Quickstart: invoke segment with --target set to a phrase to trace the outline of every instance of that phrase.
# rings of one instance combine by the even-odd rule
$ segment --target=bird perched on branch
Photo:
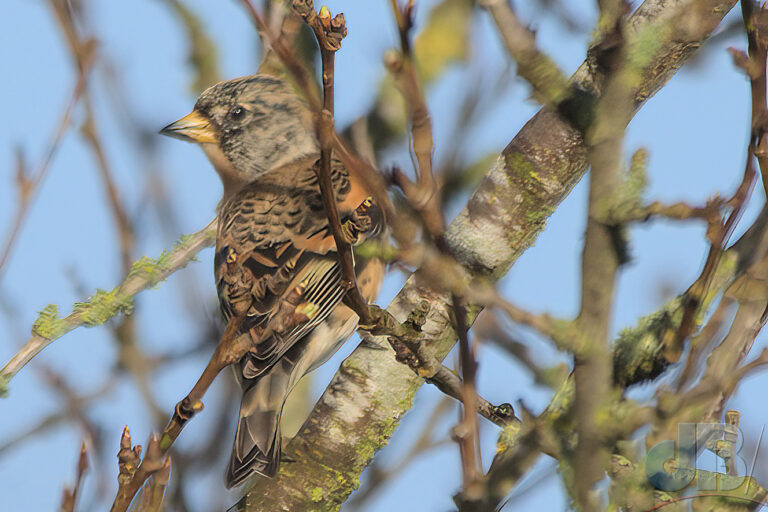
[[[287,395],[302,376],[326,361],[355,330],[358,316],[341,302],[345,293],[334,241],[320,193],[316,171],[320,163],[312,112],[281,78],[257,74],[220,83],[204,91],[190,114],[164,128],[160,133],[199,144],[221,177],[224,193],[218,208],[219,222],[214,267],[220,307],[228,322],[238,322],[240,336],[249,336],[250,350],[235,367],[243,392],[237,431],[226,479],[228,488],[242,484],[254,472],[271,477],[278,471],[281,454],[280,417]],[[384,218],[360,179],[336,159],[332,159],[331,176],[344,235],[353,245],[381,234]],[[380,259],[357,259],[355,268],[362,295],[371,302],[377,296],[385,270]]]

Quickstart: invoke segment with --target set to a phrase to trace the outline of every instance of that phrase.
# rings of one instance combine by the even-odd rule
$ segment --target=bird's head
[[[252,182],[270,170],[319,151],[311,113],[307,106],[282,79],[266,75],[255,75],[218,83],[204,91],[198,99],[192,112],[161,130],[161,134],[200,144],[221,177],[226,193],[235,191],[245,184]]]

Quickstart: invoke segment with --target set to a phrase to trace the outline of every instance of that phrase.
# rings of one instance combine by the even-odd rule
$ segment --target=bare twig
[[[463,491],[466,498],[470,500],[475,497],[481,497],[483,488],[478,483],[483,474],[480,447],[479,427],[475,410],[477,406],[478,397],[476,387],[477,363],[472,345],[469,340],[466,309],[455,294],[452,298],[457,335],[459,339],[459,357],[463,380],[462,393],[462,400],[463,404],[461,420],[454,429],[454,434],[458,439],[462,461]]]
[[[95,158],[117,229],[121,252],[122,272],[126,275],[130,268],[134,241],[133,228],[120,198],[114,178],[104,150],[96,123],[89,91],[86,83],[82,92],[82,96],[86,117],[81,129],[81,133],[87,142]],[[91,38],[83,38],[78,32],[71,6],[68,2],[57,0],[48,0],[62,31],[65,35],[71,55],[79,73],[84,74],[90,66],[94,50],[90,47],[95,47],[95,40]]]
[[[678,392],[682,391],[685,386],[691,383],[691,381],[699,367],[701,355],[706,351],[714,337],[724,326],[727,315],[736,302],[733,298],[723,297],[703,328],[690,340],[690,352],[687,357],[683,370],[678,378],[677,387]]]
[[[122,202],[98,132],[89,95],[86,93],[84,98],[86,114],[86,119],[82,127],[81,132],[86,140],[97,162],[97,167],[101,176],[104,187],[118,234],[118,238],[120,249],[122,273],[126,275],[130,270],[134,249],[135,236],[133,226]]]
[[[509,53],[515,60],[518,74],[524,78],[533,88],[535,97],[547,106],[555,107],[569,94],[568,78],[548,55],[540,51],[536,46],[535,34],[521,23],[514,12],[508,0],[483,0],[479,3],[489,10],[494,20]]]
[[[71,489],[65,488],[63,491],[62,503],[60,508],[61,512],[74,512],[80,488],[85,474],[89,468],[87,448],[85,441],[81,445],[80,454],[78,460],[77,470],[75,484]]]
[[[161,439],[161,447],[165,452],[171,446],[178,436],[186,423],[198,412],[203,408],[202,399],[207,390],[213,382],[215,378],[224,368],[238,361],[246,354],[252,343],[249,335],[241,335],[240,328],[242,319],[232,318],[229,322],[220,342],[202,374],[186,397],[176,405],[173,417],[166,428]]]
[[[62,115],[44,156],[31,178],[25,176],[21,167],[19,171],[19,202],[12,226],[3,246],[2,254],[0,254],[0,279],[18,235],[23,225],[35,194],[48,172],[51,162],[71,124],[74,109],[85,90],[86,86],[88,73],[92,67],[95,56],[95,41],[89,41],[84,48],[83,63],[78,74],[76,83],[67,105]]]
[[[547,314],[538,314],[525,310],[506,300],[501,296],[494,286],[480,280],[476,280],[467,287],[467,297],[475,303],[500,310],[513,322],[529,327],[537,331],[542,335],[549,338],[562,350],[575,351],[577,347],[577,332],[573,322],[569,320],[562,320],[554,318]]]
[[[396,0],[391,0],[400,35],[401,53],[389,52],[385,60],[387,67],[392,74],[398,87],[405,98],[410,112],[412,147],[416,160],[417,182],[413,182],[396,167],[392,174],[393,180],[403,192],[409,203],[421,217],[427,230],[435,240],[439,240],[443,235],[445,227],[438,184],[433,172],[432,157],[434,146],[432,126],[426,102],[417,74],[410,41],[410,31],[413,27],[413,18],[414,1],[407,2],[401,10]]]
[[[421,301],[417,307],[413,310],[406,321],[397,328],[397,336],[388,336],[388,342],[395,351],[396,360],[409,366],[416,374],[435,386],[447,395],[460,401],[464,402],[465,385],[456,373],[444,366],[425,346],[422,339],[421,329],[431,306],[427,301]],[[498,425],[503,427],[516,420],[512,406],[507,403],[497,406],[492,404],[475,392],[474,404],[464,405],[468,410],[476,409],[482,416]],[[385,314],[389,314],[385,310],[381,310]],[[384,322],[390,323],[393,319]]]
[[[766,138],[768,131],[768,112],[766,78],[768,47],[768,38],[766,32],[766,22],[768,22],[768,13],[764,5],[760,5],[753,0],[746,0],[741,3],[744,22],[748,43],[748,60],[738,58],[737,51],[730,49],[737,64],[741,63],[750,80],[752,104],[752,111],[750,127],[750,142],[748,154],[753,155],[757,158],[763,180],[764,189],[768,198],[768,142]]]
[[[80,131],[95,160],[116,229],[121,263],[121,277],[126,276],[130,271],[135,247],[135,238],[134,227],[121,198],[102,141],[95,116],[90,92],[87,85],[81,97],[85,112],[85,118]],[[153,395],[148,379],[148,366],[144,364],[147,358],[136,342],[133,316],[124,316],[110,327],[119,348],[120,363],[128,370],[137,383],[138,388],[150,411],[156,418],[165,417]],[[75,12],[70,3],[59,0],[50,0],[49,2],[61,29],[65,35],[72,58],[78,70],[85,69],[86,46],[89,42],[79,32],[75,17]]]
[[[280,38],[276,36],[254,6],[250,0],[241,0],[241,4],[245,7],[254,22],[259,33],[265,41],[275,52],[295,79],[309,104],[311,109],[315,112],[319,112],[321,108],[321,99],[316,83],[309,75],[306,69],[295,56],[294,52],[285,46]]]
[[[714,240],[711,244],[702,271],[697,279],[686,292],[683,298],[683,314],[680,326],[676,331],[668,333],[665,343],[665,356],[669,362],[676,362],[680,357],[684,341],[695,331],[696,327],[695,317],[701,306],[714,278],[716,268],[724,253],[731,235],[743,213],[756,181],[757,175],[751,158],[748,157],[742,182],[733,196],[728,202],[733,208],[719,227]]]
[[[296,0],[292,3],[294,9],[312,29],[315,34],[321,52],[323,85],[323,105],[316,122],[316,131],[321,149],[321,165],[316,171],[324,207],[335,243],[339,261],[343,275],[343,286],[348,289],[347,296],[348,301],[360,318],[362,324],[369,324],[367,302],[363,297],[357,285],[351,246],[343,234],[331,178],[331,164],[333,145],[334,123],[334,106],[335,52],[340,49],[342,40],[347,34],[346,24],[342,12],[332,18],[329,10],[324,5],[319,14],[315,12],[312,0]]]
[[[250,0],[240,0],[253,20],[261,36],[272,48],[294,78],[313,112],[319,115],[322,109],[322,105],[316,82],[312,79],[293,51],[287,47],[282,42],[267,25]],[[355,155],[337,133],[333,130],[332,135],[335,154],[349,169],[357,171],[374,197],[378,205],[383,209],[389,218],[393,215],[394,209],[387,193],[385,183],[380,173],[366,160]],[[303,0],[299,0],[298,5],[306,4]]]
[[[707,202],[705,206],[693,206],[683,202],[668,204],[657,201],[631,209],[624,215],[620,218],[614,220],[618,222],[644,222],[654,217],[660,217],[673,220],[678,220],[701,219],[712,225],[720,224],[721,218],[720,212],[727,202],[719,197],[715,197]]]
[[[136,455],[140,455],[140,451],[125,452],[130,471],[122,471],[123,463],[121,458],[121,478],[117,495],[112,507],[112,512],[124,512],[147,479],[166,464],[164,457],[176,440],[185,426],[203,407],[202,399],[212,383],[221,371],[228,366],[238,361],[246,354],[252,343],[249,334],[241,335],[240,330],[242,319],[235,317],[230,320],[219,344],[200,377],[186,397],[177,403],[172,417],[159,440],[152,435],[148,446],[147,453],[139,466],[133,471],[137,461]],[[130,437],[126,428],[121,444],[130,447]]]
[[[563,458],[559,444],[566,441],[559,437],[551,423],[554,414],[550,407],[538,416],[534,416],[523,406],[521,412],[522,422],[511,424],[500,433],[497,452],[493,459],[489,471],[484,480],[485,494],[480,500],[469,499],[463,492],[454,498],[461,512],[483,512],[491,510],[499,510],[499,503],[513,486],[522,478],[539,457],[541,453],[547,453],[556,458]]]
[[[712,281],[715,270],[733,232],[745,209],[758,176],[754,166],[753,155],[757,158],[763,178],[764,187],[768,191],[766,177],[768,177],[768,150],[765,139],[766,129],[768,125],[768,107],[766,107],[766,55],[768,48],[764,39],[765,35],[756,29],[762,21],[757,18],[768,18],[768,12],[762,7],[755,12],[755,3],[751,0],[742,2],[742,13],[747,33],[749,48],[749,57],[731,49],[735,62],[740,65],[750,78],[752,105],[752,112],[750,126],[750,139],[747,149],[747,157],[742,181],[734,194],[727,202],[732,209],[721,225],[715,239],[711,245],[699,279],[686,291],[683,318],[679,329],[666,340],[665,355],[671,362],[677,361],[681,355],[683,342],[692,334],[696,327],[695,317]]]
[[[419,214],[427,230],[441,251],[450,254],[444,238],[445,224],[438,185],[433,173],[432,156],[434,148],[432,126],[425,98],[418,79],[411,49],[410,32],[413,26],[414,1],[409,1],[400,9],[396,0],[391,1],[400,36],[401,50],[399,54],[392,52],[387,55],[386,63],[405,99],[410,111],[413,152],[416,158],[417,181],[413,182],[396,167],[393,171],[393,180],[403,192],[410,205]],[[463,299],[454,293],[452,297],[452,305],[460,347],[459,351],[460,365],[463,376],[461,391],[461,400],[464,406],[462,419],[454,430],[460,446],[464,489],[468,496],[474,496],[479,489],[475,486],[482,474],[482,464],[479,448],[479,432],[476,413],[478,399],[475,384],[477,365],[467,332],[466,311],[462,303]],[[438,363],[436,376],[443,365]]]
[[[126,425],[121,438],[118,456],[119,473],[118,478],[118,490],[116,498],[110,512],[126,511],[134,497],[148,477],[164,468],[167,464],[159,442],[154,434],[151,434],[146,451],[142,459],[142,445],[132,446],[129,427]]]

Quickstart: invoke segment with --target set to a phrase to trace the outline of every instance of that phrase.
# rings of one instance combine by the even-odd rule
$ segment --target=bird
[[[316,172],[321,164],[313,113],[299,95],[281,77],[260,74],[219,82],[202,92],[191,113],[162,129],[159,133],[200,145],[220,177],[224,192],[217,208],[218,226],[214,263],[214,272],[220,308],[226,321],[240,321],[238,336],[249,336],[249,352],[233,367],[243,392],[232,454],[226,474],[227,488],[239,486],[255,473],[273,478],[281,463],[280,417],[286,398],[301,377],[327,361],[357,328],[358,316],[341,301],[346,293],[333,235],[323,205]],[[386,228],[385,218],[363,181],[335,157],[331,159],[330,174],[344,235],[352,245],[383,238]],[[365,259],[355,256],[355,273],[362,296],[371,303],[380,291],[386,265],[376,257]]]

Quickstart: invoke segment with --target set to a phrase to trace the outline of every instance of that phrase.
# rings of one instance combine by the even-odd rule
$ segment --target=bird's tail
[[[255,472],[270,477],[274,476],[279,468],[281,453],[280,418],[286,398],[301,377],[327,360],[356,328],[357,316],[345,306],[338,306],[325,321],[319,325],[306,337],[298,342],[270,368],[252,379],[242,379],[242,365],[234,366],[242,381],[243,394],[234,446],[226,476],[227,488],[239,486]]]
[[[241,485],[254,472],[270,477],[274,476],[278,470],[281,453],[281,439],[279,421],[284,402],[290,389],[291,372],[278,363],[272,370],[252,381],[245,381],[234,445],[226,477],[226,486],[230,488]]]

